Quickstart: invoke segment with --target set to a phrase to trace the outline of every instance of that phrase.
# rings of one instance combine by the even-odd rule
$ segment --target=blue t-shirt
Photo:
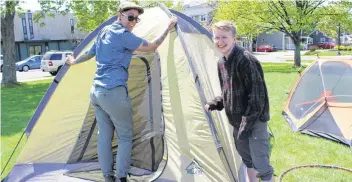
[[[91,55],[96,56],[97,71],[96,71],[93,84],[95,86],[100,86],[109,89],[113,88],[117,86],[124,86],[127,88],[128,73],[128,69],[132,58],[132,54],[139,46],[144,40],[136,36],[127,29],[123,27],[120,23],[116,21],[116,22],[103,28],[98,35],[96,40],[92,46],[88,51],[88,54]]]

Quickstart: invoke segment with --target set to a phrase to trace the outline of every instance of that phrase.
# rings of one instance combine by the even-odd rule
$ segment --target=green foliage
[[[49,1],[38,1],[41,7],[41,11],[34,13],[33,20],[34,22],[39,23],[41,27],[45,26],[45,23],[40,20],[43,20],[46,16],[54,18],[55,16],[56,12],[57,13],[64,15],[65,15],[69,12],[70,8],[70,6],[69,2],[67,2],[60,0],[53,0]]]
[[[17,7],[17,9],[21,10],[19,9],[22,9],[16,6],[20,3],[17,1],[2,1],[0,4],[0,8],[1,18],[2,20],[6,13],[7,13],[11,14],[15,12]]]
[[[115,15],[116,15],[120,1],[72,1],[71,3],[71,7],[74,13],[78,20],[77,26],[82,30],[89,32],[91,32],[108,19]]]
[[[42,20],[47,16],[50,17],[55,17],[55,14],[60,14],[64,15],[70,11],[74,13],[78,20],[77,25],[79,29],[87,32],[91,32],[108,19],[115,15],[117,13],[120,2],[119,0],[112,0],[96,1],[88,0],[72,1],[54,0],[49,1],[39,1],[41,6],[42,11],[34,15],[34,21],[38,23],[39,22],[41,26],[45,26],[44,22],[40,22]],[[162,3],[169,8],[179,11],[183,11],[183,7],[182,2],[178,1],[175,3],[172,1],[166,0],[148,1],[132,0],[136,3],[144,7],[148,7],[155,6],[155,2]]]
[[[352,46],[336,46],[335,45],[334,50],[341,50],[348,51],[352,51]]]
[[[34,22],[40,22],[41,27],[46,25],[42,22],[39,21],[42,20],[47,16],[50,17],[55,17],[56,14],[66,15],[69,11],[73,12],[78,19],[77,26],[79,29],[87,32],[91,32],[98,26],[108,19],[115,15],[117,11],[120,1],[116,0],[104,1],[93,1],[89,0],[75,1],[69,1],[56,0],[52,1],[39,1],[42,11],[34,15]]]
[[[293,41],[298,42],[301,31],[309,31],[313,30],[316,20],[317,12],[316,10],[321,6],[324,1],[273,1],[265,0],[255,1],[246,0],[242,1],[219,1],[219,7],[216,11],[215,16],[215,21],[217,21],[225,19],[235,21],[237,26],[239,35],[251,35],[255,36],[261,33],[265,30],[272,31],[280,31],[285,33],[292,38]]]
[[[257,1],[247,0],[241,1],[219,1],[219,7],[216,11],[215,16],[215,22],[224,19],[236,22],[239,37],[240,36],[249,36],[249,38],[253,37],[265,31],[271,32],[274,31],[281,31],[291,38],[296,47],[295,52],[295,64],[300,67],[300,56],[299,52],[300,50],[301,34],[307,32],[312,32],[316,27],[317,23],[326,17],[321,15],[326,11],[342,11],[341,16],[334,17],[332,21],[344,15],[345,18],[339,22],[346,21],[352,22],[348,19],[345,19],[351,15],[351,9],[345,7],[351,7],[350,2],[331,2],[327,0],[298,0],[294,1],[276,0],[259,0]]]
[[[164,5],[168,8],[181,12],[184,11],[183,3],[180,1],[172,2],[174,1],[168,0],[160,0],[148,1],[134,0],[132,1],[138,4],[143,7],[153,7],[157,5],[157,3],[163,4]]]
[[[237,30],[237,36],[243,36],[254,37],[260,33],[264,30],[261,26],[262,22],[260,18],[256,12],[260,7],[260,2],[255,1],[251,1],[245,0],[247,1],[219,1],[218,7],[215,11],[214,16],[214,22],[217,22],[221,20],[229,20],[234,22],[236,26]]]
[[[340,25],[341,32],[348,32],[352,31],[352,2],[344,1],[333,1],[335,2],[330,2],[328,5],[323,8],[321,8],[320,13],[319,20],[317,25],[317,29],[322,32],[331,37],[338,38],[338,28]]]

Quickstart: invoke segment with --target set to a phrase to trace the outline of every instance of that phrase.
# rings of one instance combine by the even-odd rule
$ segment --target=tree
[[[143,7],[153,7],[157,5],[156,3],[164,4],[167,8],[175,10],[181,12],[184,10],[183,3],[180,1],[176,1],[176,2],[169,0],[160,0],[148,1],[138,0],[134,0],[132,1],[136,3]]]
[[[340,37],[339,33],[339,29],[343,32],[352,32],[352,2],[344,1],[333,1],[335,2],[330,2],[327,6],[322,9],[321,16],[322,16],[320,20],[317,24],[317,30],[318,30],[326,34],[327,36],[332,37],[339,39]]]
[[[2,68],[3,72],[2,80],[2,84],[6,85],[15,84],[17,83],[16,71],[16,67],[15,62],[16,62],[15,53],[15,45],[14,24],[14,18],[16,11],[16,6],[18,5],[18,1],[7,1],[3,3],[5,4],[1,4],[1,38],[3,42],[2,51],[3,49],[3,64]]]
[[[64,15],[71,11],[72,11],[78,20],[77,25],[78,28],[83,31],[90,32],[96,29],[100,25],[108,19],[115,15],[116,15],[117,9],[120,3],[120,0],[100,1],[91,1],[87,0],[83,1],[68,1],[57,0],[53,1],[39,1],[42,10],[34,15],[34,21],[38,23],[42,20],[47,16],[54,17],[56,13]],[[41,22],[41,26],[45,26],[45,24]]]
[[[241,37],[243,36],[247,37],[247,40],[251,40],[264,31],[263,27],[258,26],[261,20],[256,14],[256,10],[258,9],[259,3],[256,3],[252,1],[243,1],[239,2],[233,1],[226,2],[224,1],[220,1],[219,6],[216,10],[214,16],[214,21],[216,22],[222,20],[231,20],[235,21],[234,23],[237,29],[237,37]],[[209,4],[213,4],[214,2],[209,0]]]
[[[220,1],[218,9],[215,16],[216,19],[227,19],[235,21],[239,31],[244,34],[250,34],[253,30],[255,35],[260,31],[266,30],[273,31],[281,31],[291,38],[295,46],[294,63],[295,66],[301,66],[300,48],[301,40],[301,36],[303,32],[308,32],[313,30],[317,22],[321,17],[319,15],[319,11],[324,5],[325,0],[298,0],[294,1],[276,0],[275,1],[269,0],[252,1],[246,0],[244,1]],[[224,13],[223,10],[227,10]],[[227,14],[226,16],[222,14]]]
[[[54,0],[50,1],[39,1],[42,11],[34,15],[34,22],[40,22],[46,15],[54,18],[55,14],[53,12],[59,13],[64,15],[71,10],[78,19],[77,26],[79,29],[88,32],[90,32],[94,30],[100,25],[113,16],[117,13],[120,2],[119,0],[97,1],[83,0],[85,1],[71,1]],[[144,7],[150,7],[155,5],[155,2],[164,3],[168,7],[179,11],[183,10],[183,6],[181,2],[173,3],[173,1],[167,0],[147,1],[131,0]],[[43,27],[44,25],[42,22],[41,24]]]

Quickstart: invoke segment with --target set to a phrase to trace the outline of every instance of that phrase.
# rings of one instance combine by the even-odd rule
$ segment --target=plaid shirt
[[[219,78],[222,91],[222,96],[212,101],[214,109],[221,110],[224,108],[230,122],[233,127],[240,128],[242,119],[246,119],[245,130],[250,130],[255,121],[259,120],[265,122],[270,119],[269,112],[269,104],[268,95],[262,68],[258,60],[249,52],[235,45],[228,59],[224,57],[219,60],[218,65]]]

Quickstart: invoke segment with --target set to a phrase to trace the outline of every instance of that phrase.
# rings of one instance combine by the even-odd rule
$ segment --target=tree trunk
[[[301,52],[300,47],[300,41],[293,43],[295,44],[294,59],[294,65],[298,67],[301,67],[301,59],[300,50]]]
[[[6,4],[6,11],[3,17],[1,17],[1,35],[3,43],[2,51],[3,57],[3,63],[2,68],[3,72],[2,79],[2,84],[13,84],[17,83],[15,61],[16,63],[15,56],[15,45],[14,24],[14,19],[15,11],[14,7],[15,1],[7,1]],[[13,9],[10,8],[13,7]]]

